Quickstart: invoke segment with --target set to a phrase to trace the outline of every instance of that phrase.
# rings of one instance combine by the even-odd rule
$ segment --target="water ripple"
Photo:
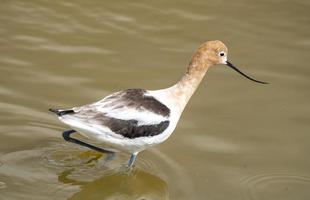
[[[32,64],[26,61],[15,58],[2,56],[0,58],[0,63],[3,63],[11,65],[21,66],[22,67],[29,66]],[[2,65],[1,68],[4,68]]]
[[[289,199],[300,199],[300,194],[305,194],[305,192],[301,192],[309,190],[310,186],[310,177],[302,174],[294,173],[284,170],[270,170],[268,171],[264,171],[253,174],[241,180],[240,183],[244,190],[242,192],[243,199],[255,200],[274,199],[283,199],[283,197],[287,197]]]
[[[6,188],[6,183],[5,182],[1,182],[0,180],[0,189],[2,189]]]

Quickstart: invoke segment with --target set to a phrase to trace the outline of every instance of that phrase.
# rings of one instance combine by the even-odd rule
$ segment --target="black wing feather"
[[[58,116],[62,116],[67,114],[71,114],[75,113],[74,110],[70,109],[68,110],[62,110],[50,108],[49,111],[54,113],[58,115]]]

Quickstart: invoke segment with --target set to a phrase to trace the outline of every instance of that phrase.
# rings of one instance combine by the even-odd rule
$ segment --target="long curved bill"
[[[253,78],[252,78],[241,71],[231,63],[228,61],[226,61],[227,64],[226,65],[233,69],[248,79],[258,83],[265,84],[269,84],[269,83],[257,80]]]

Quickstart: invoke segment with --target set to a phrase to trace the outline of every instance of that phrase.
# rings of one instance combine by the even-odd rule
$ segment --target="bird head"
[[[190,64],[188,70],[189,73],[194,72],[204,71],[211,66],[217,65],[219,64],[223,64],[231,68],[248,79],[258,83],[265,84],[267,84],[267,82],[260,81],[253,78],[252,78],[241,71],[235,66],[230,62],[228,60],[228,49],[224,43],[218,40],[213,40],[215,41],[209,41],[204,43],[198,48],[196,52],[193,56]]]

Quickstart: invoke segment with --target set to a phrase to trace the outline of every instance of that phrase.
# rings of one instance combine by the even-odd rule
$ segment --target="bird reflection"
[[[105,174],[98,173],[93,180],[82,180],[76,172],[79,169],[75,168],[70,168],[60,173],[58,177],[59,181],[65,184],[76,185],[80,187],[80,191],[74,194],[68,198],[69,200],[84,199],[89,199],[93,200],[100,199],[116,199],[120,200],[125,199],[137,199],[141,200],[154,199],[169,199],[168,192],[167,183],[159,177],[154,175],[150,173],[137,168],[135,168],[131,171],[113,170]],[[93,172],[89,174],[95,174],[94,170]],[[101,174],[101,177],[97,177]]]

